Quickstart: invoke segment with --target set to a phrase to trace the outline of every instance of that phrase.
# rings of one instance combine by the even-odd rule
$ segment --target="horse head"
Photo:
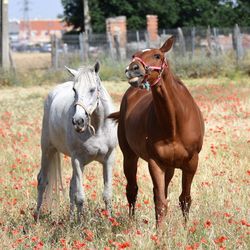
[[[97,107],[99,102],[100,80],[98,73],[100,68],[99,62],[95,63],[94,67],[82,67],[77,70],[71,69],[66,67],[67,69],[74,77],[73,89],[74,93],[74,104],[75,110],[74,114],[72,118],[72,123],[74,128],[77,132],[82,133],[88,128],[93,135],[95,130],[91,123],[91,116]]]
[[[164,70],[164,69],[168,67],[164,54],[170,50],[173,44],[174,40],[173,35],[167,39],[160,49],[147,49],[142,51],[136,52],[133,56],[132,62],[128,66],[125,71],[125,73],[128,79],[129,84],[135,87],[146,88],[151,86],[151,87],[158,83]]]

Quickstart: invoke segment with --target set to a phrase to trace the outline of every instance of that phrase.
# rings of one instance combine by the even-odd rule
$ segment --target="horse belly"
[[[176,168],[181,168],[185,162],[187,162],[189,158],[190,157],[188,153],[181,143],[171,142],[173,143],[166,143],[161,141],[156,143],[155,143],[153,147],[152,152],[155,152],[155,156],[152,156],[158,158],[156,159],[164,164],[166,164],[172,166]]]
[[[69,126],[68,117],[58,106],[52,106],[51,109],[49,123],[49,135],[51,142],[56,149],[60,152],[66,155],[70,155],[70,153],[67,144],[68,146],[67,139],[67,127]]]
[[[148,158],[146,144],[147,136],[145,135],[145,131],[140,124],[143,124],[141,123],[130,123],[128,122],[126,127],[125,128],[126,134],[126,138],[129,145],[132,150],[141,158],[145,160],[149,159]],[[129,129],[132,128],[134,129]]]
[[[66,135],[63,129],[58,127],[56,128],[51,128],[50,134],[50,138],[51,142],[56,149],[60,152],[64,154],[69,156],[70,154],[69,150],[67,146]]]

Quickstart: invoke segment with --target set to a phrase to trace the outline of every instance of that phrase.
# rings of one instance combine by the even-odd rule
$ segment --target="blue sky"
[[[41,19],[52,19],[56,18],[58,14],[62,14],[63,12],[63,8],[61,4],[61,0],[29,0],[29,18],[32,19],[38,18]],[[23,5],[24,0],[9,0],[9,19],[23,19],[23,9],[24,3]]]

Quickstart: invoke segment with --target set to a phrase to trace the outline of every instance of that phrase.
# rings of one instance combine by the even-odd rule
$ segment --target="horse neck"
[[[159,83],[154,87],[152,87],[152,93],[155,113],[159,124],[162,129],[166,135],[167,139],[173,140],[175,138],[176,132],[176,123],[175,102],[174,89],[173,83],[174,85],[174,79],[172,74],[170,70],[169,69],[165,69],[162,75],[162,77]]]

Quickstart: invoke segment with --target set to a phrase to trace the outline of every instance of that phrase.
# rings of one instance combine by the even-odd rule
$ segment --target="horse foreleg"
[[[197,169],[198,163],[198,154],[197,154],[192,157],[193,158],[189,161],[188,165],[183,168],[182,169],[182,192],[179,198],[180,207],[181,207],[184,218],[186,223],[188,219],[190,206],[192,201],[190,193],[191,193],[191,187],[192,181]]]
[[[114,161],[114,157],[115,153],[114,148],[105,158],[105,160],[103,164],[103,174],[104,186],[103,195],[103,199],[105,203],[106,210],[107,210],[110,216],[111,216],[112,208],[112,170]]]
[[[168,187],[171,180],[174,174],[174,171],[175,169],[171,167],[169,167],[166,169],[165,176],[165,197],[167,201],[168,191]]]
[[[83,214],[84,197],[84,193],[82,183],[82,170],[81,165],[78,159],[73,157],[72,156],[72,161],[73,173],[72,178],[70,184],[70,220],[73,221],[74,219],[74,204],[76,204],[77,208],[77,221],[79,222],[81,221],[81,217]]]
[[[125,154],[124,155],[124,160],[123,164],[124,172],[125,175],[127,180],[126,193],[127,198],[129,205],[129,217],[134,216],[135,210],[135,205],[137,197],[138,189],[136,177],[137,171],[137,166],[138,158],[132,151],[131,153]]]
[[[155,208],[156,224],[157,228],[161,228],[163,224],[167,211],[167,203],[165,197],[165,172],[159,167],[155,161],[151,159],[150,161],[149,159],[149,170],[153,183],[153,188],[154,198]]]

